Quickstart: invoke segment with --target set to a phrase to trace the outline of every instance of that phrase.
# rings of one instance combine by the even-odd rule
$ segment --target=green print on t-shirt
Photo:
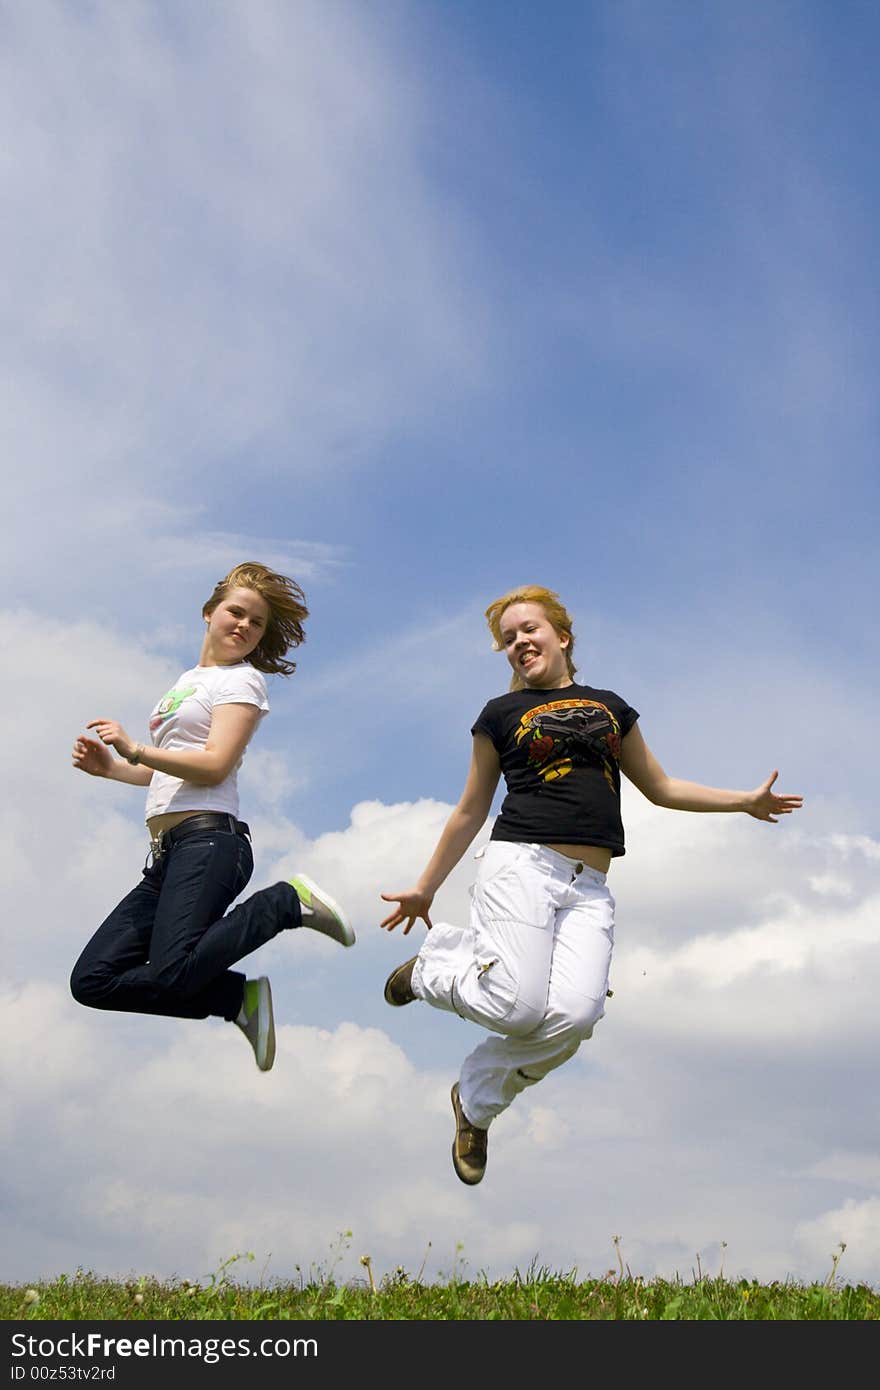
[[[151,731],[159,727],[167,718],[176,713],[183,701],[195,693],[197,686],[188,686],[170,690],[162,699],[157,707],[156,712],[150,720],[150,727]]]

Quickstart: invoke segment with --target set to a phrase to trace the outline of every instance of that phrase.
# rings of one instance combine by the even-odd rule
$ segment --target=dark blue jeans
[[[301,925],[300,901],[290,884],[279,882],[257,893],[226,913],[228,906],[249,882],[254,866],[248,837],[230,830],[208,829],[191,833],[170,846],[159,860],[144,869],[142,881],[119,903],[85,947],[71,974],[71,991],[76,1001],[91,1007],[187,1018],[218,1016],[232,1021],[241,1009],[245,976],[228,968],[285,929]]]

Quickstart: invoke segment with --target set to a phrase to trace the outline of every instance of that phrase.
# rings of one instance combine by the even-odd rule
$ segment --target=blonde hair
[[[549,622],[559,636],[566,636],[569,640],[564,652],[569,676],[574,681],[576,668],[573,662],[574,637],[571,618],[556,592],[539,585],[525,585],[514,589],[492,602],[486,610],[485,614],[493,639],[493,649],[500,652],[504,647],[501,632],[501,621],[503,614],[511,605],[519,603],[535,603],[542,607]],[[525,688],[525,683],[519,675],[514,674],[510,686],[511,691]]]
[[[269,609],[269,619],[259,643],[246,659],[258,670],[267,674],[292,675],[297,662],[285,659],[288,650],[301,644],[305,639],[303,623],[308,614],[303,591],[295,581],[272,570],[258,562],[244,562],[237,565],[222,579],[218,581],[211,596],[203,606],[202,615],[208,618],[228,594],[236,588],[245,588],[261,595]]]

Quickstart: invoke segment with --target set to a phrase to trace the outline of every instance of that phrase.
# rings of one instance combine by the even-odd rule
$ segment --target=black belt
[[[193,833],[208,830],[217,829],[250,837],[249,826],[228,813],[205,812],[196,814],[168,829],[160,832],[153,843],[162,853],[178,841]]]

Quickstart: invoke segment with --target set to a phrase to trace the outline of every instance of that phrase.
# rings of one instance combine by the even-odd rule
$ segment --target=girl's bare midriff
[[[602,873],[607,873],[611,862],[611,852],[603,847],[553,843],[547,844],[548,848],[580,862]]]
[[[167,830],[189,818],[204,813],[197,810],[187,810],[179,812],[162,814],[152,817],[146,824],[151,837],[155,838],[163,831]]]

